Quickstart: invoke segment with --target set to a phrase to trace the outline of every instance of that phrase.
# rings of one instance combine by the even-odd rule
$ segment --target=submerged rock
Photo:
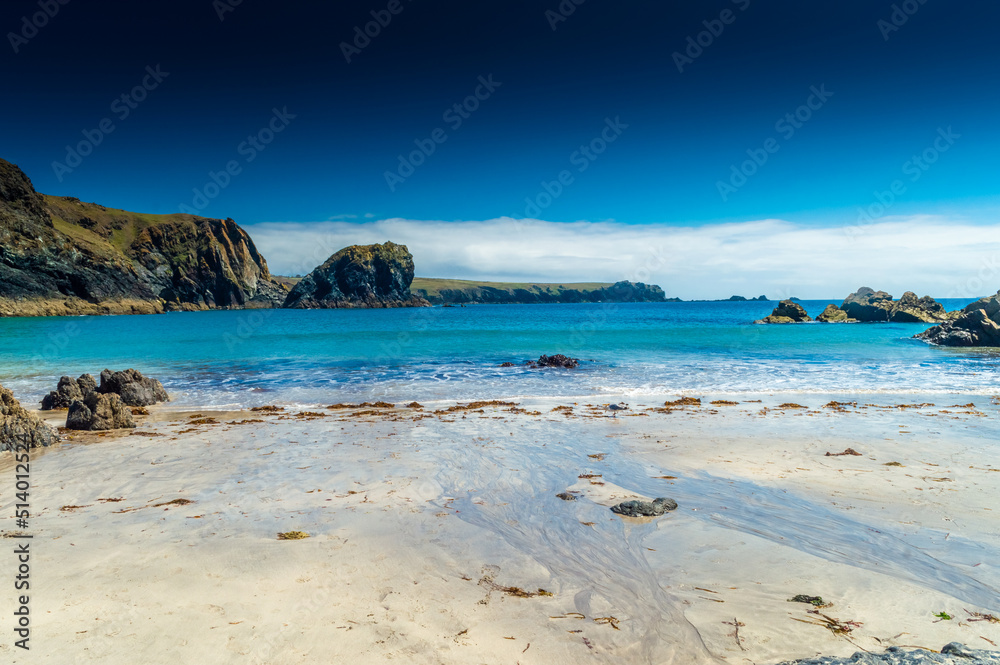
[[[757,324],[780,324],[806,322],[812,321],[802,306],[790,300],[782,300],[779,304],[773,311],[771,315],[755,322]]]
[[[898,647],[889,647],[885,653],[880,654],[859,652],[848,658],[822,657],[783,662],[778,665],[996,665],[1000,665],[1000,651],[972,649],[958,642],[952,642],[942,648],[940,654],[920,649],[913,649]]]
[[[549,367],[576,368],[579,364],[579,359],[569,357],[562,354],[556,354],[551,356],[541,355],[539,359],[533,363],[539,367]]]
[[[106,369],[101,374],[101,382],[96,391],[103,394],[117,394],[127,406],[149,406],[161,402],[169,401],[169,397],[161,382],[150,377],[143,376],[139,371],[132,369],[116,372]]]
[[[68,408],[75,401],[81,401],[90,393],[96,391],[96,382],[93,376],[85,374],[75,380],[68,376],[60,377],[56,390],[51,392],[42,399],[41,410],[51,410]]]
[[[576,501],[577,497],[571,493],[565,492],[556,494],[556,497],[561,499],[565,501]]]
[[[630,517],[640,517],[644,516],[651,517],[661,516],[666,512],[675,510],[679,505],[673,499],[661,497],[655,499],[651,502],[636,500],[626,501],[611,507],[611,511],[617,514]]]
[[[134,428],[135,424],[131,412],[119,395],[114,393],[104,394],[92,391],[83,401],[76,401],[68,409],[66,428],[74,430],[97,431],[130,428]]]
[[[23,408],[10,390],[0,386],[0,451],[11,451],[15,449],[33,448],[49,446],[60,438],[53,429],[34,414],[29,412]]]
[[[983,298],[965,307],[954,320],[931,328],[915,337],[938,345],[968,347],[1000,347],[1000,291],[996,295]]]

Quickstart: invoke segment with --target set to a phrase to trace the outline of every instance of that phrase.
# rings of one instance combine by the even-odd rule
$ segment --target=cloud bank
[[[984,225],[929,216],[888,218],[860,226],[822,227],[802,225],[776,219],[687,227],[664,225],[629,225],[612,221],[564,223],[504,218],[453,222],[394,219],[360,222],[260,223],[247,228],[275,274],[305,274],[343,246],[390,241],[407,245],[415,259],[417,276],[480,280],[557,282],[629,280],[660,284],[668,295],[687,299],[728,297],[732,295],[839,299],[864,284],[900,296],[905,289],[940,297],[976,297],[1000,290],[1000,224]]]

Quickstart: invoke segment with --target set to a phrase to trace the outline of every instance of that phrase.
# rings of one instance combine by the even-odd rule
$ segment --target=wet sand
[[[520,399],[468,409],[444,402],[411,407],[292,408],[272,413],[196,413],[157,409],[130,435],[71,434],[61,445],[32,454],[32,651],[0,645],[4,659],[18,663],[382,663],[762,663],[907,645],[937,648],[954,640],[982,649],[1000,643],[1000,625],[968,613],[1000,613],[999,524],[1000,455],[997,399],[970,397],[859,396],[857,406],[814,395],[724,397],[738,404],[664,405],[661,399],[631,398],[631,411],[612,419],[598,406],[620,398]],[[607,508],[623,499],[673,497],[680,508],[658,519],[621,518]],[[4,492],[2,529],[13,530],[13,499]],[[788,601],[797,594],[822,596],[824,607]],[[307,540],[278,540],[278,532],[306,531]],[[0,477],[14,477],[10,456],[0,460]],[[565,502],[554,495],[569,491],[578,500]]]

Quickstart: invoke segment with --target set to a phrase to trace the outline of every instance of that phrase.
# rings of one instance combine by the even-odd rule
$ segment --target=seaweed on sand
[[[310,534],[300,531],[290,531],[288,532],[279,532],[277,535],[278,540],[298,540],[308,538],[310,537]]]

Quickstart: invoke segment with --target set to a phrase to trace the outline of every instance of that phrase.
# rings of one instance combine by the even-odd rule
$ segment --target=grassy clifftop
[[[522,283],[423,278],[416,277],[412,282],[411,291],[435,304],[493,303],[500,304],[529,303],[618,302],[656,302],[664,300],[664,293],[658,286],[627,282],[610,283],[598,282],[570,283]]]

